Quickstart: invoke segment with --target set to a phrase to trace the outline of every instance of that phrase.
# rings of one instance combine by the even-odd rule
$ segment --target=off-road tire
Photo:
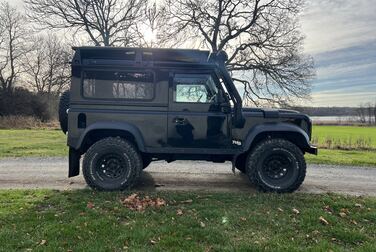
[[[136,147],[130,142],[119,137],[109,137],[98,141],[91,146],[86,153],[83,160],[83,175],[88,185],[95,190],[108,191],[113,191],[129,189],[136,185],[139,181],[143,166],[142,158]],[[117,168],[121,172],[120,177],[116,178],[108,178],[108,172],[113,168],[109,167],[114,163]],[[103,166],[105,162],[108,167]]]
[[[70,92],[68,91],[66,91],[62,93],[60,97],[59,104],[58,112],[60,127],[65,135],[68,130],[68,118],[67,109],[69,109],[70,97]]]
[[[306,163],[302,152],[299,147],[289,141],[282,139],[268,139],[258,144],[248,156],[246,164],[246,172],[251,182],[260,190],[264,192],[289,193],[298,189],[305,179],[306,171]],[[271,172],[275,176],[281,176],[281,178],[275,178],[270,175]],[[276,160],[282,165],[276,163],[270,163],[275,161]],[[277,175],[275,174],[275,170],[277,170]],[[282,160],[278,161],[278,157]]]

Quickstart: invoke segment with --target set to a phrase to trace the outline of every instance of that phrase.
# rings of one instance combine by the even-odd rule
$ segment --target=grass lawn
[[[357,151],[349,150],[351,151],[343,150],[337,150],[319,149],[319,154],[316,156],[307,154],[305,156],[307,163],[318,164],[327,164],[355,166],[365,166],[376,167],[376,151]]]
[[[35,156],[66,156],[68,153],[68,149],[66,145],[66,136],[59,130],[55,130],[38,129],[34,130],[0,130],[0,157],[12,157]]]
[[[67,156],[68,150],[66,143],[66,136],[59,130],[50,130],[0,130],[0,158],[5,157],[39,156]],[[376,151],[351,151],[337,150],[319,149],[319,156],[307,155],[306,156],[308,163],[329,164],[355,165],[372,166],[376,167]],[[349,131],[351,136],[356,136],[354,132],[358,132],[360,136],[366,136],[368,133],[374,142],[376,138],[376,128],[337,126],[314,126],[314,136],[320,136],[323,140],[326,134],[333,133],[332,136],[339,137],[346,137],[347,135],[346,131]],[[342,132],[342,135],[334,134],[337,132]]]
[[[308,250],[315,251],[342,251],[347,250],[376,251],[376,199],[333,195],[288,194],[285,195],[265,194],[195,193],[148,193],[151,198],[160,197],[166,201],[166,205],[159,208],[150,207],[141,212],[130,210],[120,203],[120,199],[126,197],[126,193],[102,193],[84,190],[59,192],[55,191],[28,190],[23,191],[4,190],[0,192],[0,244],[2,251],[77,251],[167,251],[259,251],[263,250],[294,251]]]

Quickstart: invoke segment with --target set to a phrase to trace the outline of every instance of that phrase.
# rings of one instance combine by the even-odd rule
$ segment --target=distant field
[[[338,150],[332,144],[333,149],[329,149],[319,148],[319,156],[306,155],[308,163],[328,164],[351,165],[372,166],[376,167],[376,128],[339,126],[314,126],[313,131],[313,135],[319,146],[326,146],[328,139],[335,139],[332,141],[339,141],[342,145],[346,146],[346,139],[351,139],[354,150]],[[0,158],[9,157],[39,156],[43,157],[54,156],[67,156],[68,150],[66,143],[66,136],[59,130],[39,129],[41,130],[0,130]],[[368,139],[367,146],[374,150],[357,150],[355,147],[356,139]]]
[[[347,126],[313,126],[313,142],[318,145],[322,147],[334,149],[376,149],[376,127],[369,127]]]

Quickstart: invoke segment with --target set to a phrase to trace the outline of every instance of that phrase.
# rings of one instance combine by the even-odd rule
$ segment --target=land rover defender
[[[251,183],[261,190],[281,193],[294,191],[302,184],[306,173],[305,153],[317,154],[317,149],[310,144],[312,128],[311,120],[305,115],[294,111],[277,109],[243,108],[241,98],[230,75],[225,66],[227,56],[225,52],[212,53],[199,50],[97,47],[77,47],[71,64],[72,74],[70,90],[61,95],[59,117],[62,130],[67,134],[69,150],[69,177],[78,176],[80,171],[80,160],[83,155],[82,168],[84,177],[88,185],[97,190],[121,190],[131,188],[139,181],[141,172],[153,161],[162,160],[169,162],[177,160],[202,160],[214,162],[232,161],[232,169],[236,168],[247,175]]]

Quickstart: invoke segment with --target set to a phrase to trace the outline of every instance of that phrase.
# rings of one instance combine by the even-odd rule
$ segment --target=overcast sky
[[[302,30],[306,36],[305,47],[305,51],[314,57],[317,73],[317,77],[313,84],[313,104],[317,106],[355,106],[360,103],[369,102],[376,102],[376,0],[310,0],[302,18]]]
[[[317,71],[317,76],[313,83],[312,102],[305,105],[320,106],[355,106],[365,102],[376,102],[376,0],[309,0],[301,18],[302,30],[306,37],[305,46],[305,52],[313,56]],[[13,4],[21,5],[22,0],[7,0]]]

